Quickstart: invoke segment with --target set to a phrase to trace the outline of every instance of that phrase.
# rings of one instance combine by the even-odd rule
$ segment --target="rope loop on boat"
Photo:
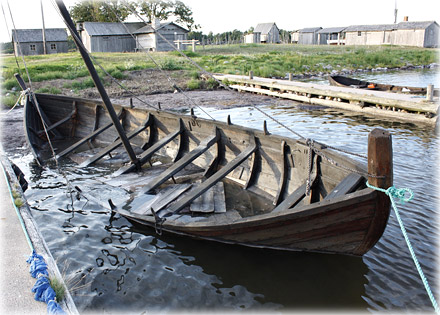
[[[154,211],[151,207],[151,211],[155,219],[155,230],[158,235],[162,235],[162,230],[163,224],[166,220],[166,218],[161,217],[156,213],[158,212]]]
[[[402,204],[409,201],[413,199],[414,194],[411,189],[407,188],[402,188],[398,189],[392,186],[387,189],[386,190],[369,184],[370,183],[366,182],[367,187],[378,191],[383,192],[390,197],[391,203],[403,235],[413,260],[420,277],[425,287],[425,289],[430,299],[434,309],[436,313],[440,313],[439,307],[434,296],[427,280],[420,265],[410,241],[402,220],[396,205],[394,198],[398,198]],[[411,195],[407,198],[405,196],[407,192]]]
[[[307,146],[309,147],[308,156],[308,177],[306,185],[306,196],[309,196],[311,187],[311,182],[312,164],[312,157],[314,150],[314,145],[313,147],[314,140],[309,138],[306,141]]]
[[[17,100],[13,106],[5,113],[0,114],[2,115],[6,115],[10,113],[17,105],[24,105],[23,102],[26,98],[27,94],[31,91],[30,90],[28,87],[26,90],[22,91],[21,92]]]

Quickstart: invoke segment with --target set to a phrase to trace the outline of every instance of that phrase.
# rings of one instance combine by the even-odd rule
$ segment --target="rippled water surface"
[[[14,160],[26,174],[31,187],[26,193],[34,215],[59,266],[66,276],[75,301],[80,311],[113,312],[119,311],[198,310],[260,310],[271,311],[294,310],[352,310],[369,311],[407,309],[430,312],[432,307],[408,251],[394,213],[390,217],[385,233],[376,246],[362,258],[346,256],[261,250],[156,234],[153,230],[140,231],[118,215],[113,216],[93,201],[71,199],[65,188],[65,179],[52,167],[41,171],[32,166],[32,157],[28,155],[24,157],[14,156]],[[375,127],[385,127],[393,136],[395,186],[411,188],[415,194],[414,200],[404,205],[399,205],[400,212],[423,269],[436,294],[436,269],[438,230],[438,154],[439,140],[432,127],[388,121],[355,113],[328,112],[293,106],[268,106],[263,104],[259,107],[304,136],[354,152],[366,154],[368,133]],[[119,201],[127,200],[129,194],[121,189],[111,189],[109,171],[103,168],[93,168],[93,173],[89,170],[77,170],[70,164],[63,164],[63,169],[73,184],[104,202],[109,198]],[[209,114],[224,122],[230,114],[234,123],[261,129],[265,117],[253,108],[241,107],[228,109],[204,108]],[[274,123],[268,122],[269,131],[287,136],[293,136]],[[196,110],[197,115],[204,116],[202,112]]]

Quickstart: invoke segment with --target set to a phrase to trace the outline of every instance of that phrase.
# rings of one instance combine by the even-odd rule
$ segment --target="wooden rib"
[[[199,146],[187,154],[160,175],[146,185],[142,190],[143,193],[147,193],[155,189],[192,162],[198,157],[206,151],[214,144],[219,140],[220,136],[218,129],[215,129],[215,134],[209,138],[204,139]]]
[[[280,182],[276,197],[275,198],[273,202],[273,203],[276,207],[280,202],[285,190],[287,180],[288,164],[287,166],[286,155],[286,150],[287,146],[285,141],[283,139],[281,146],[282,162],[281,167],[281,174],[280,178],[281,182]]]
[[[172,214],[176,213],[191,203],[195,199],[201,195],[226,176],[237,167],[251,155],[257,148],[257,146],[254,137],[250,146],[249,146],[229,163],[223,167],[213,175],[206,180],[195,189],[190,191],[187,195],[173,205],[167,211]]]
[[[364,180],[364,177],[358,174],[354,173],[351,173],[343,179],[324,199],[324,200],[328,200],[337,197],[350,193],[356,190]]]
[[[171,133],[154,144],[145,151],[139,156],[139,162],[141,166],[150,160],[153,155],[164,146],[175,138],[184,131],[184,123],[180,118],[179,128],[175,132]],[[137,165],[131,164],[121,168],[113,174],[116,176],[130,172],[136,169]]]
[[[118,139],[110,145],[103,149],[99,152],[79,165],[81,167],[85,167],[90,165],[97,161],[118,147],[122,144],[122,140]],[[149,115],[145,123],[140,127],[127,135],[127,138],[130,139],[134,137],[147,128],[151,123],[152,119],[151,119],[150,115]]]
[[[114,124],[111,122],[107,124],[96,130],[89,135],[83,138],[71,146],[67,148],[63,151],[56,155],[56,159],[58,159],[70,153],[74,150],[76,149],[83,144],[92,139],[106,130],[112,126]],[[118,115],[119,119],[121,116],[125,114],[125,112],[121,111]]]
[[[259,159],[259,156],[257,156],[258,152],[259,151],[255,151],[252,156],[252,158],[250,164],[250,172],[247,180],[243,188],[245,189],[249,189],[247,188],[254,183],[256,174],[257,172],[257,159]]]

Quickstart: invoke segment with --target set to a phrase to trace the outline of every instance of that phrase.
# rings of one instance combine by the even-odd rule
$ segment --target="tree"
[[[168,0],[138,0],[138,10],[141,14],[145,16],[148,23],[153,22],[156,18],[162,20],[166,20],[172,17],[174,17],[177,23],[181,23],[185,26],[190,30],[199,28],[199,25],[194,25],[194,20],[192,16],[192,10],[182,2],[178,0],[174,1]]]
[[[131,12],[125,3],[126,1],[121,2],[118,0],[110,0],[105,1],[93,0],[87,0],[76,3],[70,10],[70,14],[75,24],[82,21],[97,22],[118,22],[120,18],[123,21],[129,16]],[[127,4],[133,6],[133,4],[129,3]]]

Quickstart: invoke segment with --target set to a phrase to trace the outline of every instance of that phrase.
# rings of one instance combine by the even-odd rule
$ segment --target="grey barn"
[[[135,51],[136,45],[135,39],[130,35],[146,24],[141,22],[129,23],[124,23],[124,25],[120,23],[106,22],[83,22],[77,24],[77,29],[86,48],[90,52],[128,52]]]
[[[12,31],[12,39],[14,46],[15,53],[26,55],[37,55],[44,54],[43,35],[43,29],[17,29]],[[67,33],[65,29],[61,28],[51,28],[45,29],[46,49],[46,53],[51,54],[68,52]],[[18,45],[20,45],[20,50],[18,46]]]
[[[306,28],[299,30],[298,43],[298,44],[309,45],[314,45],[318,44],[318,31],[322,29],[321,27],[315,27],[313,28]]]
[[[275,23],[259,23],[255,28],[251,34],[248,34],[244,36],[244,42],[247,43],[279,43],[280,41],[280,33],[278,28]]]
[[[317,44],[321,45],[344,45],[345,43],[345,34],[344,29],[345,31],[346,27],[334,27],[330,28],[326,28],[322,29],[317,32],[318,36]]]
[[[149,25],[147,25],[134,32],[136,39],[137,50],[162,51],[169,51],[173,50],[176,45],[174,41],[183,40],[187,40],[187,36],[188,30],[172,22],[161,23],[157,20]],[[183,46],[183,50],[186,48]]]

